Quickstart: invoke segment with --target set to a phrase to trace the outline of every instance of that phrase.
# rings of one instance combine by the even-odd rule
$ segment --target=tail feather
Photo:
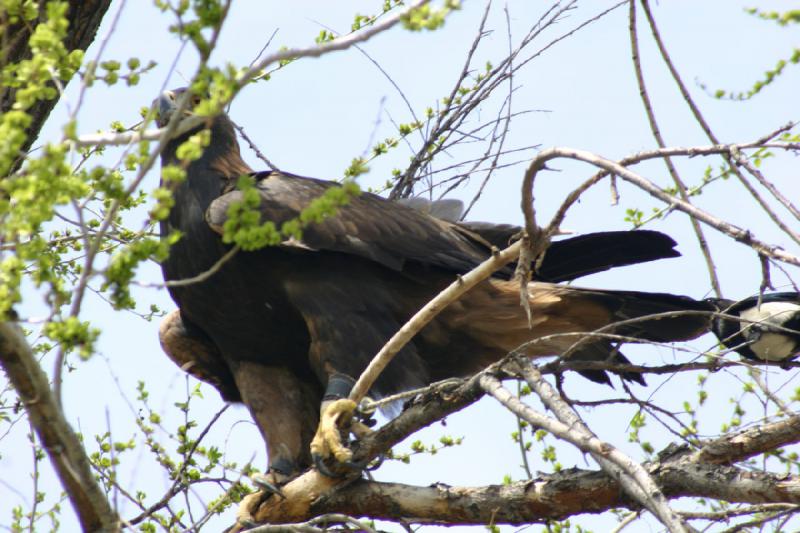
[[[569,354],[570,359],[627,363],[628,359],[612,345],[618,341],[598,335],[591,339],[592,334],[598,332],[629,337],[635,342],[669,342],[689,340],[709,331],[711,317],[715,309],[714,303],[671,294],[628,291],[605,291],[534,282],[529,285],[529,301],[532,319],[530,323],[519,303],[519,285],[515,282],[492,279],[476,288],[445,312],[445,319],[451,327],[468,335],[490,351],[510,352],[519,351],[533,357]],[[602,371],[589,370],[580,372],[593,381],[604,383],[609,380]],[[642,376],[637,373],[623,373],[622,378],[643,384]],[[576,349],[575,344],[581,339],[585,339]]]
[[[586,291],[588,297],[598,300],[611,311],[613,322],[629,321],[633,322],[613,328],[616,333],[648,341],[661,342],[670,342],[690,340],[708,332],[711,325],[711,317],[717,309],[711,302],[694,300],[690,297],[665,293],[651,293],[632,291]]]
[[[660,232],[648,230],[599,232],[581,235],[551,242],[534,277],[539,281],[555,283],[573,280],[580,277],[608,270],[613,268],[680,256],[679,252],[675,250],[676,242],[669,236]],[[459,222],[459,225],[471,231],[498,248],[505,248],[523,230],[519,226],[478,222]]]
[[[593,233],[553,242],[546,251],[543,261],[535,275],[538,280],[556,283],[569,280],[619,267],[667,258],[678,257],[682,255],[675,249],[676,243],[671,237],[659,232],[646,230],[636,231],[617,231]]]

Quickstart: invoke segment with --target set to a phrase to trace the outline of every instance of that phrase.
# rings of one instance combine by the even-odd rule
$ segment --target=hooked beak
[[[169,121],[176,108],[176,96],[174,92],[166,89],[153,104],[156,110],[156,124],[160,127],[164,127]]]

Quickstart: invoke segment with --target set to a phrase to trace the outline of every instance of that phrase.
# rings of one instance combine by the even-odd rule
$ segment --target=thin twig
[[[683,97],[696,120],[712,144],[720,142],[689,93],[669,55],[661,36],[650,8],[648,0],[641,0],[641,3],[660,53]],[[791,238],[800,245],[800,234],[796,233],[783,223],[756,190],[749,182],[736,164],[734,153],[729,152],[721,154],[730,169],[733,173],[770,218]],[[791,211],[791,204],[784,203],[782,194],[775,198]]]
[[[633,63],[640,95],[646,112],[651,132],[660,148],[665,148],[666,144],[661,134],[647,89],[642,70],[638,44],[636,21],[636,2],[631,0],[629,10],[629,30]],[[699,246],[705,260],[712,288],[717,298],[722,296],[721,288],[714,261],[708,243],[701,226],[697,220],[691,217],[689,218]],[[670,157],[666,156],[663,160],[673,181],[677,188],[681,197],[688,204],[690,201],[686,186],[679,174]]]
[[[94,241],[86,253],[85,267],[82,272],[72,296],[69,316],[76,317],[80,312],[82,303],[90,278],[95,274],[93,266],[94,261],[101,248],[104,237],[111,226],[115,224],[116,216],[123,203],[120,199],[114,199],[108,209],[104,218],[96,232]],[[140,166],[135,178],[125,191],[121,198],[130,198],[139,187],[177,129],[198,118],[204,122],[207,118],[192,117],[182,122],[183,110],[188,107],[189,99],[187,93],[178,103],[177,109],[171,116],[167,125],[160,130],[161,134],[156,148]],[[53,390],[56,401],[61,408],[61,396],[63,368],[65,362],[66,352],[62,347],[55,358],[53,377]],[[231,0],[227,0],[224,5],[217,25],[213,30],[209,43],[209,48],[207,53],[201,55],[201,60],[197,70],[198,75],[206,65],[210,51],[214,48],[229,10]]]
[[[243,127],[236,123],[232,121],[234,127],[248,144],[251,149],[256,155],[260,159],[268,166],[271,170],[280,172],[280,170],[276,165],[263,154],[257,146],[246,133]]]
[[[208,269],[192,277],[176,280],[172,280],[161,283],[140,283],[139,286],[147,288],[181,287],[203,282],[210,278],[215,274],[220,271],[223,266],[238,253],[241,249],[239,245],[235,245],[221,257]]]
[[[94,477],[82,444],[69,425],[51,390],[47,377],[36,360],[20,327],[12,322],[0,323],[0,362],[21,400],[58,477],[74,508],[83,529],[87,531],[115,531],[117,518]]]
[[[556,147],[541,151],[533,160],[530,166],[531,172],[526,174],[523,192],[527,197],[533,197],[528,191],[532,186],[537,172],[542,169],[547,161],[558,158],[565,158],[583,161],[603,169],[604,173],[599,173],[584,184],[585,188],[592,186],[607,174],[614,174],[648,193],[652,196],[714,228],[737,241],[749,246],[758,252],[800,267],[800,258],[783,250],[778,246],[769,244],[755,237],[751,232],[719,218],[667,193],[662,189],[638,174],[626,168],[622,164],[606,159],[591,152],[569,148]],[[636,155],[639,160],[667,155],[684,155],[688,156],[712,153],[729,153],[733,145],[717,145],[710,147],[680,148],[660,149]],[[578,199],[571,194],[543,233],[547,234],[556,228],[565,212],[567,206]],[[793,146],[792,150],[797,150],[798,146]]]
[[[514,396],[494,377],[486,374],[480,378],[481,385],[487,393],[491,395],[514,413],[523,418],[533,426],[544,429],[558,438],[573,444],[583,451],[588,452],[612,478],[617,479],[631,497],[650,510],[673,532],[686,532],[680,520],[669,507],[663,508],[666,499],[648,473],[638,464],[608,443],[602,441],[592,434],[573,411],[571,417],[552,401],[549,395],[537,385],[541,380],[532,379],[529,383],[537,392],[545,403],[551,410],[555,407],[557,416],[566,416],[570,421],[552,419],[536,411],[520,401]],[[563,406],[569,407],[562,401]]]

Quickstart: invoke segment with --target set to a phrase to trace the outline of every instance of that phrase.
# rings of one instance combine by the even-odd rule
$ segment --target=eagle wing
[[[433,266],[459,273],[468,271],[486,259],[491,254],[491,244],[478,235],[453,223],[436,218],[370,193],[364,192],[351,198],[348,204],[340,207],[335,214],[318,223],[312,223],[303,228],[301,239],[285,239],[282,246],[343,253],[362,257],[396,271],[402,270],[408,261]],[[283,223],[297,218],[310,203],[333,187],[339,187],[336,183],[275,172],[256,173],[256,186],[260,196],[260,209],[263,221],[272,221],[279,229]],[[212,202],[206,213],[206,221],[213,230],[221,234],[231,205],[243,200],[243,192],[235,190],[224,194]]]

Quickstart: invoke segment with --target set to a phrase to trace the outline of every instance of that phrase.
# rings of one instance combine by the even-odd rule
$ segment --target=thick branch
[[[69,0],[69,9],[67,15],[69,29],[64,44],[67,50],[86,50],[94,40],[98,29],[106,12],[111,4],[111,0]],[[3,67],[32,57],[28,41],[35,24],[20,23],[3,29],[10,42],[5,56],[0,59],[0,63]],[[37,101],[27,112],[33,118],[26,131],[26,139],[21,148],[20,153],[26,153],[30,148],[58,99]],[[9,112],[15,101],[17,89],[9,87],[0,88],[0,112]],[[64,86],[70,80],[59,80]],[[20,157],[18,165],[23,161]],[[45,13],[42,8],[39,13]]]
[[[737,434],[720,438],[709,442],[692,456],[693,462],[702,462],[716,464],[728,464],[749,458],[769,450],[773,450],[800,441],[800,416],[793,416],[784,420],[754,427]]]
[[[686,526],[671,508],[657,485],[640,464],[619,450],[604,441],[602,453],[592,452],[592,456],[604,470],[620,482],[625,491],[651,512],[671,531],[686,532]],[[540,372],[529,361],[517,358],[516,365],[524,378],[531,388],[560,421],[569,425],[571,430],[580,434],[585,439],[591,439],[601,442],[583,421],[574,409],[567,404],[550,384],[544,380]]]
[[[579,513],[599,513],[615,507],[640,508],[637,503],[625,495],[618,481],[602,472],[571,469],[556,474],[540,476],[532,481],[504,486],[470,487],[449,487],[442,485],[419,487],[389,483],[375,483],[362,480],[333,480],[311,470],[283,487],[286,499],[273,498],[263,503],[253,514],[256,521],[276,523],[301,522],[323,513],[334,513],[390,519],[408,518],[415,522],[428,523],[473,524],[502,523],[518,524],[559,519]],[[671,446],[659,455],[660,461],[643,466],[664,495],[671,498],[685,496],[705,497],[735,502],[764,503],[800,503],[800,478],[741,470],[728,465],[800,440],[800,417],[793,417],[708,441],[698,452],[685,446]],[[355,461],[367,460],[390,448],[414,432],[470,404],[482,396],[481,379],[496,372],[494,367],[464,381],[452,380],[432,387],[412,400],[399,416],[360,442],[355,449]]]
[[[84,449],[56,404],[46,376],[35,359],[20,327],[12,323],[1,323],[0,328],[0,362],[23,404],[33,425],[74,508],[84,531],[109,532],[118,530],[116,516],[93,476]]]
[[[368,461],[385,452],[411,434],[478,400],[484,394],[478,382],[483,373],[465,381],[453,380],[433,386],[425,393],[410,401],[400,415],[358,443],[354,451],[354,461],[359,463]],[[310,470],[290,482],[281,489],[286,498],[282,499],[274,497],[260,505],[257,509],[249,511],[258,523],[279,523],[304,521],[317,514],[311,512],[311,506],[320,495],[337,490],[352,480],[342,479],[334,479],[321,475],[315,470]],[[241,508],[248,508],[250,504],[244,501]]]
[[[391,483],[360,481],[319,498],[310,509],[312,515],[335,512],[378,519],[396,519],[403,517],[414,523],[459,525],[501,523],[519,525],[550,520],[557,520],[584,513],[601,513],[617,507],[637,508],[621,489],[618,482],[602,472],[571,469],[554,474],[542,475],[533,480],[505,485],[494,485],[482,487],[451,487],[441,484],[422,487]],[[684,462],[651,465],[650,470],[654,479],[667,497],[702,497],[736,502],[759,503],[800,503],[800,478],[746,471],[731,467]]]
[[[558,438],[566,441],[589,453],[612,479],[617,479],[621,489],[634,500],[652,512],[672,531],[684,532],[685,528],[672,510],[668,506],[663,495],[656,484],[642,467],[608,443],[602,441],[592,434],[577,416],[567,416],[568,420],[555,420],[537,412],[522,402],[501,385],[499,381],[490,376],[482,376],[481,384],[487,392],[493,396],[516,415],[524,419],[534,427],[544,429]],[[563,410],[558,408],[556,412],[563,414]],[[545,403],[550,403],[540,395]]]

